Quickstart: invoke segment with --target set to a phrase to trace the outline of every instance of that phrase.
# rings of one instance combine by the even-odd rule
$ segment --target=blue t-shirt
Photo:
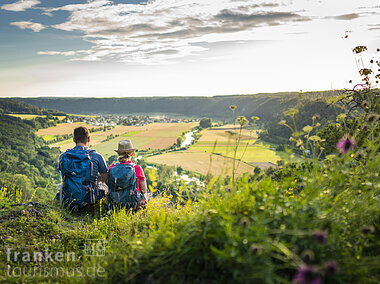
[[[94,173],[93,177],[91,177],[90,181],[92,185],[95,185],[98,174],[106,173],[108,170],[104,157],[99,153],[95,151],[91,151],[89,154],[91,158],[91,160],[93,164],[93,169]],[[87,147],[83,146],[78,146],[78,145],[71,149],[78,150],[92,150]],[[62,156],[65,153],[62,153],[59,158],[59,166]]]

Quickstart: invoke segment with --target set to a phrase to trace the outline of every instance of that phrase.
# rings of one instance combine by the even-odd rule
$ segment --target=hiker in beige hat
[[[118,175],[123,170],[116,170],[115,168],[127,167],[134,169],[137,185],[137,189],[136,187],[137,194],[142,194],[142,200],[141,204],[143,205],[147,202],[145,198],[147,191],[147,186],[145,177],[143,169],[138,165],[131,162],[132,156],[133,158],[134,153],[137,149],[134,148],[132,142],[129,140],[121,140],[118,144],[118,148],[113,150],[118,154],[118,162],[115,164],[113,164],[109,167],[108,172],[109,178],[108,183],[111,188],[110,192],[113,187],[125,188],[129,187],[122,184],[120,185],[121,180],[126,177],[119,177],[115,179],[115,176],[111,175]],[[116,181],[119,180],[119,183]],[[117,191],[117,189],[114,190]]]

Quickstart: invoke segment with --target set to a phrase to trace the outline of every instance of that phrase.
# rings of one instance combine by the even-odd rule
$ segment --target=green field
[[[242,136],[236,153],[236,159],[243,161],[243,163],[239,163],[238,173],[253,171],[253,166],[258,166],[264,169],[274,164],[279,160],[297,160],[297,158],[290,157],[287,153],[274,150],[277,146],[257,140],[257,130],[243,129],[241,131],[232,125],[225,125],[225,126],[202,130],[200,139],[193,145],[188,150],[175,152],[147,158],[149,162],[158,163],[174,166],[180,166],[188,170],[192,170],[204,174],[210,172],[217,175],[223,174],[227,168],[231,168],[232,164],[231,160],[235,155],[234,151],[237,137]],[[211,171],[207,168],[212,167]]]
[[[8,115],[16,117],[23,119],[29,120],[33,119],[37,117],[46,117],[46,115],[42,115],[26,114],[8,114]],[[62,120],[66,118],[65,116],[52,116],[59,119],[60,120]]]
[[[92,148],[103,155],[106,160],[109,156],[117,154],[114,151],[117,147],[119,141],[124,139],[120,137],[118,137],[114,138],[114,139],[94,145]],[[138,149],[140,148],[147,143],[153,140],[153,138],[151,137],[134,137],[132,136],[130,140],[132,141],[134,147]]]
[[[8,114],[11,116],[18,117],[18,118],[30,120],[35,118],[38,117],[39,117],[39,115],[23,114]]]
[[[53,135],[45,135],[41,137],[47,142],[51,141],[55,139],[55,136]]]
[[[277,154],[277,152],[267,147],[259,145],[250,145],[245,150],[245,145],[243,145],[238,148],[236,158],[237,158],[249,163],[254,162],[275,162],[281,159],[280,155]],[[234,151],[232,146],[218,146],[214,148],[213,146],[198,146],[194,145],[196,146],[192,146],[192,149],[206,152],[210,153],[219,154],[224,155],[222,156],[233,158],[234,156]]]
[[[125,137],[131,137],[135,135],[136,134],[140,133],[141,131],[142,130],[138,131],[133,131],[125,133],[120,136]]]

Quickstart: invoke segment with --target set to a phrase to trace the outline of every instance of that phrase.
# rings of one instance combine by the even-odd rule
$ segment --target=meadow
[[[273,146],[268,143],[265,143],[257,140],[257,130],[242,129],[240,132],[236,125],[226,125],[225,126],[208,129],[202,132],[202,136],[197,143],[191,146],[192,149],[222,155],[226,157],[234,158],[234,149],[236,146],[236,139],[240,136],[239,146],[237,150],[236,157],[247,163],[262,163],[269,162],[276,163],[276,161],[281,159],[285,156],[279,152],[275,151]]]
[[[220,176],[231,175],[231,170],[233,159],[214,154],[192,149],[188,149],[188,150],[172,152],[167,153],[146,158],[148,162],[153,163],[164,164],[170,166],[181,167],[188,171],[193,171],[205,175],[210,174],[214,176]],[[239,164],[237,172],[238,174],[249,173],[253,173],[254,168],[243,162]]]
[[[42,115],[28,114],[8,114],[11,116],[17,117],[23,119],[29,120],[34,119],[37,117],[46,117],[46,115]],[[62,120],[66,118],[65,116],[52,116],[59,119],[60,120]]]
[[[298,158],[292,158],[284,152],[275,150],[275,145],[257,140],[259,130],[243,129],[240,131],[235,125],[226,125],[218,127],[214,127],[202,130],[200,139],[188,149],[183,151],[179,151],[148,157],[147,161],[153,163],[165,164],[171,166],[180,166],[187,170],[194,171],[201,174],[224,175],[231,175],[232,160],[235,155],[234,149],[236,146],[236,139],[240,136],[240,141],[236,153],[236,159],[242,160],[237,163],[237,174],[248,173],[252,173],[255,166],[265,169],[273,165],[280,159],[293,160]]]

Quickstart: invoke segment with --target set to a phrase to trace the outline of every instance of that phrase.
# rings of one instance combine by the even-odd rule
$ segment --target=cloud
[[[59,51],[40,51],[36,53],[39,55],[56,55],[71,56],[75,56],[81,54],[85,54],[89,52],[86,50],[78,50],[76,51],[63,51],[65,52]]]
[[[20,1],[9,4],[5,4],[1,6],[1,9],[5,10],[18,12],[20,11],[24,11],[33,7],[36,5],[40,4],[40,1],[38,0],[20,0]]]
[[[333,17],[330,17],[337,20],[352,20],[360,17],[360,15],[356,13],[352,13],[348,14],[345,14]]]
[[[11,22],[10,25],[13,25],[19,27],[21,29],[30,29],[34,31],[35,32],[39,32],[47,27],[39,23],[35,23],[26,21],[21,21],[23,22]]]
[[[369,26],[369,30],[380,30],[380,24],[375,24],[371,25],[371,24],[367,26]]]
[[[73,4],[51,9],[45,9],[45,13],[53,13],[59,11],[67,11],[71,13],[67,21],[51,26],[57,29],[67,31],[78,31],[83,33],[83,39],[94,44],[87,54],[79,53],[77,59],[88,60],[109,60],[130,63],[160,63],[165,62],[202,52],[208,48],[193,45],[190,43],[200,41],[204,37],[227,34],[236,36],[231,40],[246,40],[238,33],[243,32],[251,33],[255,28],[266,26],[273,26],[286,24],[291,22],[306,21],[310,19],[294,11],[283,11],[289,1],[268,1],[246,0],[242,1],[230,0],[162,0],[150,1],[144,4],[119,4],[106,0],[93,0],[83,4]]]

